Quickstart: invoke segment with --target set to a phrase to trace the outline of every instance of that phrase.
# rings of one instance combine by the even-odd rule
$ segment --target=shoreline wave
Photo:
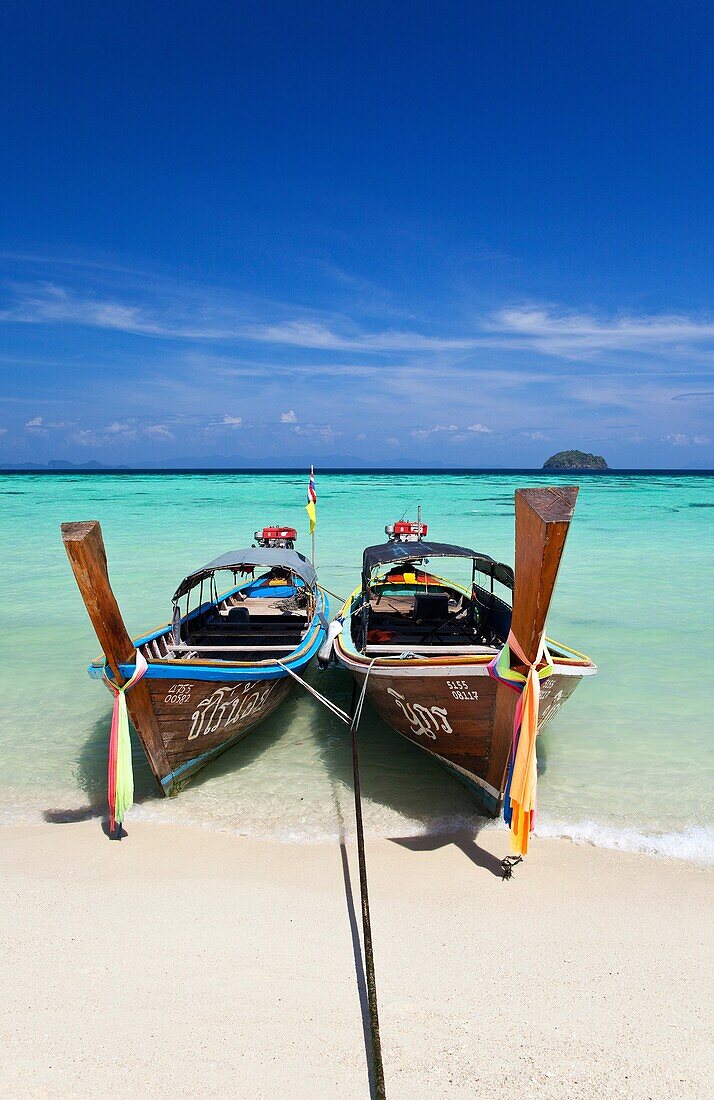
[[[714,827],[694,825],[664,833],[648,833],[628,825],[615,826],[594,821],[574,822],[547,820],[536,824],[535,837],[542,839],[565,839],[577,844],[588,844],[594,847],[679,861],[706,867],[714,866]],[[135,804],[126,823],[129,829],[132,822],[227,833],[253,840],[292,844],[328,843],[354,837],[354,827],[351,815],[345,811],[344,821],[294,821],[290,823],[244,822],[238,823],[175,812],[176,808],[171,802]],[[385,828],[375,828],[374,822],[365,829],[368,838],[398,839],[459,836],[501,829],[506,839],[506,828],[502,820],[498,821],[456,814],[427,823],[404,819],[395,830],[393,821]],[[101,821],[106,815],[102,808],[79,807],[65,811],[48,811],[26,805],[0,808],[0,827],[6,828],[55,824],[70,824],[90,820]]]
[[[547,839],[568,839],[576,843],[588,843],[596,847],[632,853],[639,853],[688,862],[706,866],[714,866],[714,827],[692,825],[680,830],[659,834],[643,832],[631,826],[616,826],[601,824],[593,820],[580,823],[547,822],[536,824],[535,836]]]

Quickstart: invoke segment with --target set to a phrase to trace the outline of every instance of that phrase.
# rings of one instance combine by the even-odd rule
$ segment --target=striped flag
[[[317,497],[314,476],[314,467],[311,466],[307,495],[308,495],[308,501],[306,508],[310,521],[310,533],[313,534],[316,526],[316,507]]]

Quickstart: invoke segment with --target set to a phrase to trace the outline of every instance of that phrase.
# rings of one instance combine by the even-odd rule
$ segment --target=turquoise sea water
[[[540,740],[539,831],[698,860],[714,860],[712,785],[711,648],[714,601],[711,582],[714,476],[612,475],[584,478],[549,622],[549,635],[593,656],[600,673],[583,683]],[[269,523],[294,524],[302,534],[297,547],[309,553],[305,501],[306,478],[300,475],[164,474],[123,476],[0,476],[0,608],[1,612],[0,821],[64,821],[103,809],[110,698],[84,671],[99,650],[62,547],[58,526],[63,520],[98,519],[102,522],[112,583],[132,635],[169,619],[171,594],[183,575],[226,550],[251,543],[254,529]],[[139,746],[135,750],[137,803],[127,819],[151,819],[296,841],[333,836],[352,825],[351,759],[344,729],[304,693],[296,693],[281,710],[205,771],[175,800],[158,796]],[[513,489],[548,480],[531,474],[327,475],[318,476],[317,564],[322,584],[344,596],[357,584],[362,546],[382,540],[384,524],[422,505],[431,537],[458,542],[513,562]],[[360,731],[366,828],[372,833],[394,837],[482,828],[467,790],[367,711]],[[351,683],[340,671],[310,674],[317,688],[347,706]]]

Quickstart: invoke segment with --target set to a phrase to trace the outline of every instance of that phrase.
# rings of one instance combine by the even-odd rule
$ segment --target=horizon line
[[[334,475],[349,474],[370,474],[385,475],[394,473],[467,475],[472,474],[534,474],[561,477],[574,475],[602,477],[611,474],[666,474],[671,475],[714,474],[714,467],[689,468],[649,467],[609,467],[605,469],[574,468],[560,469],[537,467],[410,467],[406,466],[362,467],[327,467],[316,467],[319,473]],[[305,465],[277,467],[150,467],[108,466],[96,467],[76,466],[56,467],[19,465],[15,467],[0,466],[0,475],[48,475],[52,476],[81,475],[97,476],[123,474],[161,475],[192,474],[254,474],[261,475],[305,473]]]

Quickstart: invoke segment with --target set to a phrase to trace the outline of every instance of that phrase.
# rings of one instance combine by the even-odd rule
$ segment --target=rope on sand
[[[351,716],[318,692],[280,660],[276,662],[296,680],[301,686],[322,703],[338,718],[350,726],[358,858],[363,934],[365,972],[372,1044],[372,1063],[375,1100],[386,1100],[385,1086],[380,1037],[375,972],[365,854],[357,734],[364,704],[369,676],[374,664],[379,658],[374,657],[369,664],[359,697],[357,699],[357,683],[353,683],[351,707]]]
[[[502,880],[511,880],[513,873],[513,868],[517,865],[523,862],[523,857],[519,855],[511,855],[505,857],[501,860],[502,874]]]
[[[386,1100],[386,1096],[379,1024],[374,960],[364,841],[357,735],[357,731],[363,708],[367,685],[373,662],[372,660],[367,671],[360,695],[355,707],[356,682],[353,687],[352,704],[353,715],[350,728],[352,745],[355,810],[363,932],[366,979],[372,1043],[372,1053],[374,1080],[374,1089],[376,1100]]]

